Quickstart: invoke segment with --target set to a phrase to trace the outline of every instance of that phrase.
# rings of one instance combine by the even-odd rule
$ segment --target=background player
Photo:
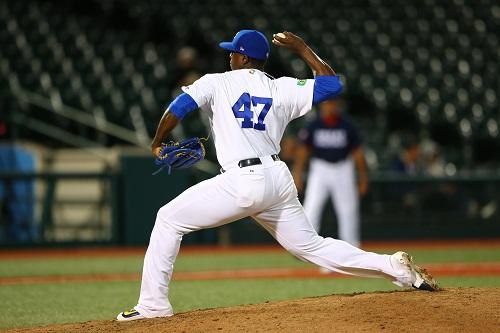
[[[337,217],[339,238],[355,246],[360,246],[359,209],[359,199],[358,192],[362,197],[368,190],[368,175],[360,136],[353,122],[341,112],[344,105],[342,100],[329,100],[319,104],[319,116],[305,128],[299,131],[299,139],[301,143],[298,147],[294,166],[293,175],[298,191],[302,191],[304,187],[302,177],[307,160],[311,157],[304,202],[304,209],[307,217],[316,231],[320,232],[321,217],[326,199],[330,195]],[[358,186],[356,186],[356,174],[353,166],[356,166],[358,177]]]
[[[218,160],[224,170],[222,174],[192,186],[159,210],[145,257],[139,302],[134,309],[120,313],[116,318],[123,321],[173,315],[173,310],[168,298],[169,284],[172,277],[173,267],[183,235],[193,231],[222,225],[250,215],[277,239],[282,246],[296,256],[330,270],[361,276],[386,277],[401,286],[414,286],[420,289],[436,289],[435,282],[412,263],[411,258],[405,253],[399,252],[391,256],[365,252],[342,241],[319,236],[308,222],[297,196],[292,176],[285,163],[278,158],[280,140],[287,124],[292,120],[309,112],[313,104],[332,98],[342,91],[341,82],[329,65],[316,55],[302,39],[289,32],[274,36],[273,43],[297,53],[309,66],[316,76],[316,80],[299,80],[285,77],[275,80],[262,71],[270,51],[269,43],[263,34],[254,30],[244,30],[237,33],[232,42],[220,43],[221,48],[230,51],[230,66],[232,70],[226,73],[205,75],[190,86],[172,102],[160,121],[152,146],[152,154],[159,155],[161,143],[186,114],[198,108],[209,114]]]

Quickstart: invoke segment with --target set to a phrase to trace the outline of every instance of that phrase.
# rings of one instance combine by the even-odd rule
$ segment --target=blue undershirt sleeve
[[[190,95],[186,93],[182,93],[176,97],[168,107],[169,112],[173,113],[179,120],[182,120],[186,114],[197,109],[198,105]]]
[[[313,105],[320,103],[329,99],[331,99],[337,96],[342,92],[343,86],[339,76],[335,75],[336,76],[318,76],[315,78],[313,96]]]

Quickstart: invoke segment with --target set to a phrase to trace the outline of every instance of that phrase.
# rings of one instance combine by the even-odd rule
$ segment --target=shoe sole
[[[136,315],[129,315],[125,316],[123,312],[122,312],[117,315],[116,320],[122,322],[132,321],[139,320],[149,319],[156,318],[167,318],[173,316],[173,314],[160,316],[154,317],[146,317],[139,313]]]
[[[137,314],[133,315],[124,315],[123,311],[122,313],[118,314],[118,315],[116,318],[116,320],[122,322],[139,320],[144,319],[146,319],[147,318],[137,312]]]
[[[141,316],[135,316],[137,317],[126,318],[122,317],[118,318],[117,316],[116,320],[120,322],[126,322],[130,321],[143,320],[148,318]]]
[[[413,262],[413,258],[407,253],[403,252],[402,256],[405,262],[405,264],[411,271],[415,272],[417,279],[416,283],[411,285],[416,289],[430,291],[438,291],[439,289],[437,283],[431,274],[427,272],[427,270],[418,266]]]

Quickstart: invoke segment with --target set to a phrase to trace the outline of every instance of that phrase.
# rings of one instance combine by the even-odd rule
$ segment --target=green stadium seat
[[[109,2],[89,1],[85,5],[6,0],[0,15],[0,42],[2,46],[0,64],[2,75],[12,75],[23,88],[49,96],[50,92],[58,91],[64,103],[73,107],[95,110],[119,125],[134,129],[130,109],[136,118],[139,109],[151,136],[165,105],[171,101],[172,74],[175,65],[176,51],[186,44],[193,46],[202,54],[200,66],[202,72],[228,70],[227,59],[215,46],[218,41],[231,38],[236,30],[254,26],[269,35],[281,30],[291,30],[302,36],[347,79],[347,98],[360,94],[372,104],[380,118],[389,117],[391,108],[404,108],[414,115],[424,138],[442,125],[447,134],[455,131],[458,147],[478,136],[493,137],[499,120],[500,48],[498,37],[500,6],[493,0],[456,0],[451,3],[434,0],[424,0],[419,4],[377,0],[340,0],[333,5],[325,1],[313,1],[305,6],[302,1],[264,0],[249,4],[238,0],[234,6],[215,0],[200,3],[183,1],[147,2],[119,0]],[[269,71],[287,71],[299,77],[311,75],[306,65],[289,52],[272,50]],[[382,143],[391,135],[390,126],[375,131],[367,125],[365,137],[377,137],[369,143]],[[188,133],[204,132],[202,123],[194,120],[195,124],[189,127]],[[2,94],[9,94],[9,83],[0,86]],[[360,116],[358,120],[365,125],[366,116]],[[96,134],[79,129],[80,133]]]

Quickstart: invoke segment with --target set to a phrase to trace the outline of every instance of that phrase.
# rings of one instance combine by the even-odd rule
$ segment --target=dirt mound
[[[114,321],[98,321],[31,328],[9,330],[6,332],[49,332],[53,333],[66,332],[152,332],[310,332],[325,332],[329,331],[354,332],[500,332],[500,288],[463,288],[453,289],[449,288],[435,293],[416,291],[407,291],[338,295],[233,307],[193,311],[178,314],[173,317],[122,323]]]

